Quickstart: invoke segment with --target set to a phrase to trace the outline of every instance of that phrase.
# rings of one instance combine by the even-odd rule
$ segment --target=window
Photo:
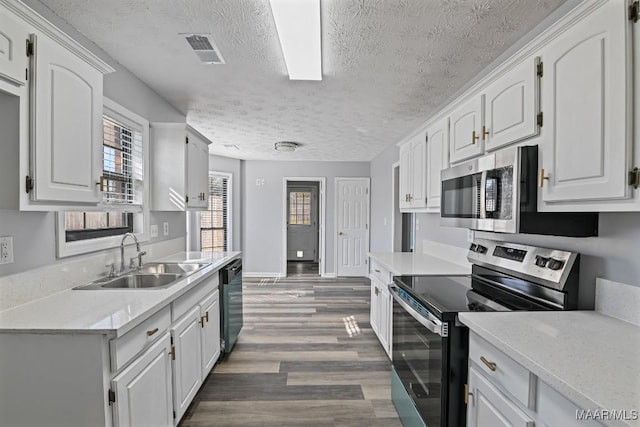
[[[148,212],[143,211],[143,201],[149,198],[144,184],[145,176],[144,159],[147,157],[145,143],[148,137],[148,122],[142,118],[114,103],[105,99],[103,122],[103,172],[99,185],[103,193],[102,202],[98,208],[81,212],[63,212],[58,215],[58,256],[64,256],[117,246],[119,242],[118,237],[128,232],[135,232],[140,239],[145,239],[144,226]]]
[[[208,210],[200,212],[200,247],[202,252],[220,252],[230,250],[229,240],[230,242],[230,185],[231,175],[222,173],[212,172],[209,177],[209,187]]]
[[[293,191],[289,193],[289,224],[294,225],[311,225],[311,192]]]

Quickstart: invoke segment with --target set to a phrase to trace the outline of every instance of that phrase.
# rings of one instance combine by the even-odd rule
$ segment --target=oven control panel
[[[508,270],[525,274],[544,281],[546,285],[557,289],[561,289],[574,264],[577,257],[576,253],[568,251],[557,250],[513,243],[495,241],[484,239],[477,239],[470,245],[467,258],[472,263],[489,267],[496,266]]]

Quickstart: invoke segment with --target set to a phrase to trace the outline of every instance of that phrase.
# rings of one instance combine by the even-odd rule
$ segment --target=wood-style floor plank
[[[302,266],[291,269],[302,274],[284,279],[244,279],[244,327],[231,355],[219,363],[208,377],[180,424],[184,427],[229,426],[337,426],[356,427],[371,426],[398,427],[402,425],[391,401],[390,380],[390,363],[369,324],[369,280],[356,278],[322,279],[313,274],[313,266]]]

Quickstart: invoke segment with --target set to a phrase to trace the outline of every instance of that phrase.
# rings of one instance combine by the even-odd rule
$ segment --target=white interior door
[[[369,178],[337,178],[336,212],[337,216],[336,227],[337,233],[337,259],[336,268],[338,276],[366,276],[368,268],[366,262],[369,240],[369,231],[368,227],[369,215]]]
[[[287,192],[287,261],[318,261],[318,246],[319,241],[318,236],[319,231],[318,216],[318,185],[306,184],[307,185],[289,184]]]

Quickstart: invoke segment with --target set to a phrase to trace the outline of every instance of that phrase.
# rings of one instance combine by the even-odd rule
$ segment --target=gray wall
[[[104,95],[152,122],[186,122],[186,116],[174,108],[131,73],[110,57],[103,51],[59,18],[37,0],[25,0],[24,2],[116,69],[116,72],[106,75],[104,81]],[[0,236],[14,236],[14,263],[0,266],[0,277],[57,262],[55,255],[56,250],[55,231],[55,214],[48,212],[21,212],[0,210]],[[152,212],[150,224],[159,224],[159,237],[152,239],[152,242],[186,236],[185,214],[180,212]],[[162,236],[162,224],[165,220],[169,222],[169,237]]]
[[[297,162],[275,161],[243,161],[242,181],[243,193],[242,197],[243,253],[244,271],[249,272],[279,274],[281,269],[283,252],[282,239],[282,227],[284,219],[283,206],[283,177],[327,177],[326,236],[326,273],[335,273],[334,256],[334,239],[335,177],[369,177],[370,162]],[[256,185],[257,179],[264,180],[264,185]]]
[[[372,252],[387,252],[392,251],[392,216],[394,212],[394,202],[392,199],[392,165],[399,160],[399,151],[397,146],[393,144],[371,161],[371,241],[370,248]]]
[[[210,155],[209,160],[209,169],[210,171],[231,173],[232,177],[232,250],[237,251],[242,251],[242,187],[242,160],[214,155]]]

